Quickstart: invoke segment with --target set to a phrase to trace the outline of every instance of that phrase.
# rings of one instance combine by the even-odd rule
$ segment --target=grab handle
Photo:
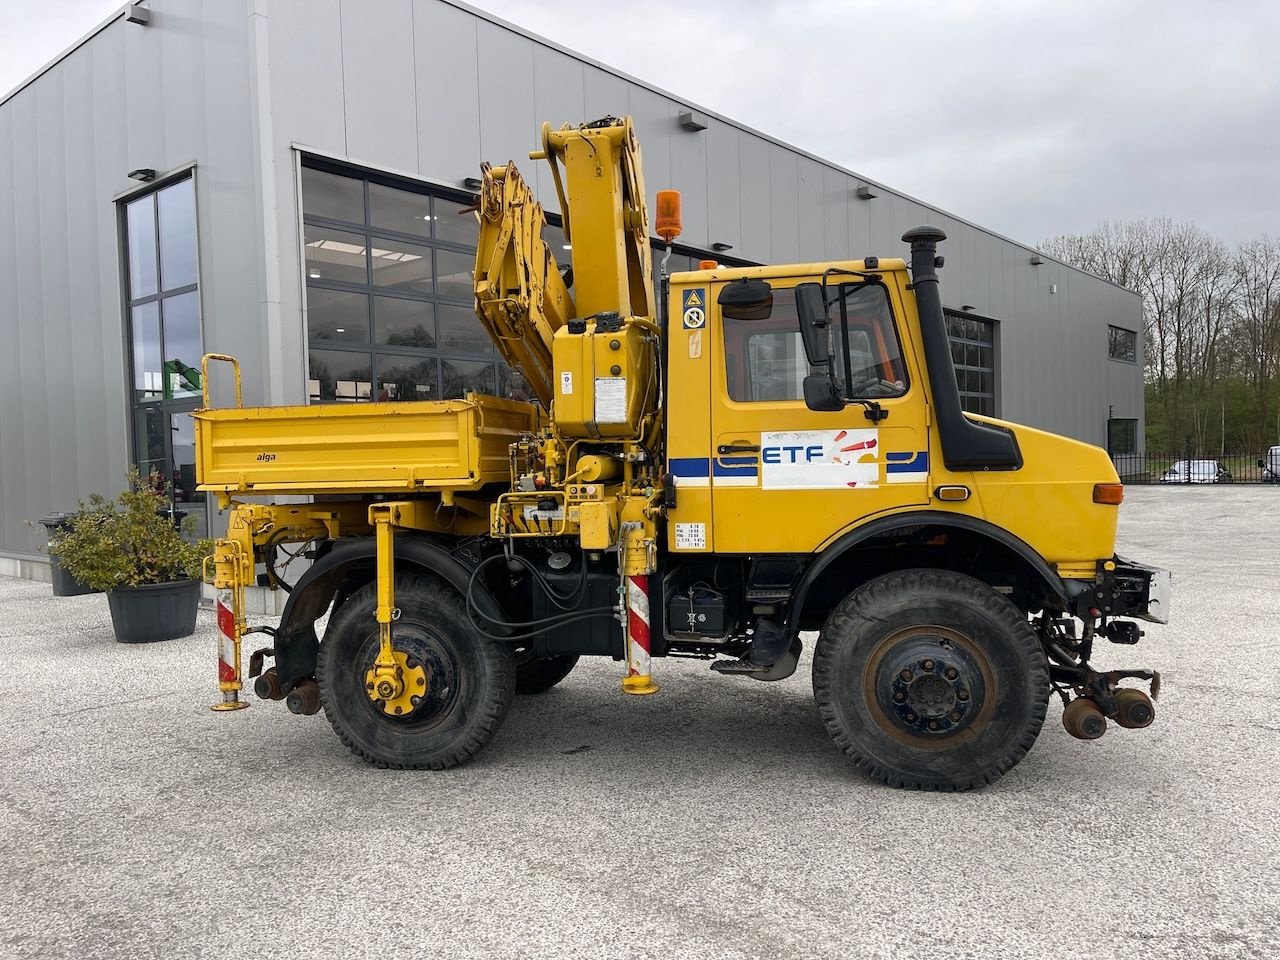
[[[243,407],[241,374],[238,362],[234,357],[228,355],[215,353],[208,353],[203,356],[201,360],[203,405],[207,410],[211,406],[210,397],[208,367],[211,360],[225,361],[231,364],[233,368],[237,408]]]

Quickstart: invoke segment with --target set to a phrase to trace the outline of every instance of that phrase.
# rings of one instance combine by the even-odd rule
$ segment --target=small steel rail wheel
[[[1140,729],[1151,725],[1155,717],[1155,707],[1150,697],[1143,691],[1132,688],[1116,689],[1114,696],[1117,708],[1116,722],[1122,727],[1132,729]]]
[[[1064,728],[1071,736],[1083,740],[1093,740],[1101,738],[1107,731],[1107,719],[1097,704],[1092,699],[1080,697],[1074,700],[1064,708],[1062,720]]]
[[[814,654],[813,683],[819,713],[833,739],[857,767],[879,781],[898,787],[931,790],[965,790],[995,781],[1020,761],[1036,740],[1044,720],[1050,690],[1045,655],[1023,612],[985,583],[959,573],[935,570],[909,570],[885,575],[858,587],[834,609],[823,629]]]
[[[451,586],[433,577],[399,572],[395,579],[395,599],[401,615],[393,624],[393,648],[409,682],[403,700],[391,704],[377,700],[367,681],[379,648],[375,584],[370,583],[355,591],[331,618],[318,657],[316,673],[323,709],[338,736],[356,755],[380,767],[441,769],[456,766],[472,758],[493,736],[506,716],[514,694],[515,666],[511,645],[482,638],[469,623],[462,598]]]
[[[516,647],[515,654],[515,667],[516,671],[515,692],[519,695],[534,695],[543,693],[551,689],[567,677],[579,660],[578,655],[560,655],[540,658],[535,655],[531,647]]]

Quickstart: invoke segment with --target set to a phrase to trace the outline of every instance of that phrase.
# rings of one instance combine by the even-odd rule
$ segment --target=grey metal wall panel
[[[532,81],[534,44],[531,40],[485,21],[478,21],[479,103],[480,157],[497,163],[524,158],[537,142],[536,137],[540,122],[536,116]],[[357,150],[357,145],[352,145],[353,156],[366,156]]]
[[[739,157],[739,192],[738,199],[741,221],[741,258],[757,262],[769,262],[772,256],[772,232],[770,203],[766,200],[770,195],[770,151],[767,142],[749,133],[739,131],[738,139]]]
[[[708,142],[705,131],[690,131],[679,127],[677,118],[672,120],[669,136],[670,146],[670,170],[666,181],[649,182],[646,174],[646,185],[651,192],[666,188],[676,189],[682,193],[682,217],[684,230],[679,242],[704,249],[708,248],[711,241],[709,234]],[[674,108],[677,116],[681,108],[677,103]]]
[[[840,172],[829,168],[823,168],[821,206],[823,229],[822,259],[838,260],[851,259],[862,254],[855,254],[850,243],[850,207],[852,190],[849,178]]]
[[[797,176],[795,187],[795,200],[798,226],[797,256],[801,262],[814,262],[824,259],[826,248],[826,220],[824,209],[825,166],[807,157],[798,157]]]
[[[269,0],[270,83],[271,105],[277,116],[278,132],[284,134],[286,145],[289,136],[319,150],[342,154],[346,152],[346,109],[344,104],[342,22],[339,0]]]
[[[584,64],[584,111],[583,120],[590,121],[602,118],[609,115],[621,117],[630,114],[630,96],[631,84],[616,75],[589,64]],[[566,122],[573,118],[565,118],[561,121],[556,118],[546,117],[552,122]]]
[[[417,83],[417,130],[419,162],[418,170],[424,174],[459,182],[465,177],[478,176],[478,165],[481,158],[479,84],[476,46],[478,22],[473,16],[445,4],[420,3],[414,5],[414,53]]]
[[[9,349],[0,350],[0,547],[25,550],[28,546],[20,522],[27,518],[27,484],[25,466],[25,412],[26,398],[21,388],[22,352],[11,339]],[[17,213],[18,187],[15,145],[17,136],[16,109],[0,108],[0,329],[7,338],[20,335],[20,312],[18,252],[20,225]]]
[[[584,69],[582,62],[564,56],[541,45],[535,45],[533,49],[533,74],[532,81],[534,96],[533,118],[538,136],[530,137],[524,151],[509,158],[493,158],[493,162],[515,161],[518,168],[534,179],[544,209],[559,213],[559,203],[549,166],[545,162],[528,160],[528,153],[537,146],[542,122],[550,122],[554,128],[566,123],[579,123],[587,120],[585,104]]]
[[[44,539],[24,523],[54,509],[69,509],[93,491],[112,493],[120,487],[130,455],[126,372],[115,195],[139,186],[125,176],[131,168],[150,167],[164,171],[197,161],[199,235],[207,348],[242,349],[258,326],[254,210],[245,8],[190,0],[156,0],[148,28],[114,21],[0,106],[0,334],[13,346],[0,357],[0,554],[29,556]],[[213,343],[207,330],[212,302],[233,318]]]
[[[677,128],[674,102],[646,88],[633,86],[630,92],[629,103],[637,135],[642,146],[647,202],[651,211],[655,209],[657,191],[672,182],[671,149],[671,137]]]
[[[732,255],[741,257],[742,237],[742,221],[740,197],[740,159],[738,141],[739,135],[736,129],[720,120],[710,119],[707,132],[708,224],[708,240],[713,243],[718,242],[730,244],[733,248]]]
[[[796,154],[774,144],[768,144],[769,183],[768,200],[770,223],[770,253],[767,259],[775,263],[795,263],[800,259],[799,242],[800,225],[797,199],[797,187],[799,159]],[[760,196],[749,202],[764,202],[764,197]]]
[[[406,170],[418,169],[418,151],[413,11],[411,0],[343,0],[341,7],[342,53],[342,75],[345,94],[344,105],[348,143],[359,143],[369,156],[377,156],[384,165]]]

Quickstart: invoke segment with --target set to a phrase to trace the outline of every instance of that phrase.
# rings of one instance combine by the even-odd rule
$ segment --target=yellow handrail
[[[201,362],[202,378],[203,408],[208,409],[211,405],[210,398],[208,369],[209,361],[214,360],[229,362],[233,367],[237,408],[243,407],[241,372],[238,362],[234,357],[228,355],[215,353],[208,353],[203,356]]]

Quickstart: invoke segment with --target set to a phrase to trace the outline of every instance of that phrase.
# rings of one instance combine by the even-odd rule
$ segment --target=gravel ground
[[[711,675],[703,662],[656,661],[660,696],[624,699],[612,662],[586,662],[546,696],[518,700],[498,737],[473,765],[441,774],[378,771],[354,759],[321,716],[299,719],[274,703],[227,715],[214,715],[214,625],[204,612],[194,637],[139,649],[114,643],[104,597],[52,599],[47,585],[0,578],[0,641],[6,650],[0,731],[0,957],[378,956],[735,958],[740,957],[1275,957],[1280,955],[1280,718],[1274,633],[1280,611],[1274,542],[1259,534],[1280,522],[1280,490],[1241,487],[1209,490],[1130,489],[1123,512],[1121,552],[1176,571],[1174,624],[1150,627],[1140,647],[1102,650],[1106,665],[1151,665],[1165,672],[1156,725],[1083,744],[1065,735],[1056,703],[1033,752],[1000,783],[955,797],[901,792],[869,783],[830,744],[811,701],[807,657],[792,680],[770,685]]]

